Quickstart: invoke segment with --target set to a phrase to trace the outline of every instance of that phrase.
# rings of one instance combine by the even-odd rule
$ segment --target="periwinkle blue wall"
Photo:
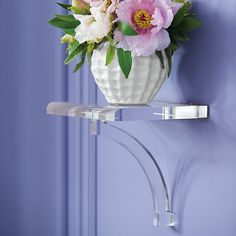
[[[99,139],[98,148],[98,199],[97,230],[98,236],[160,235],[169,236],[197,236],[201,235],[214,236],[235,236],[236,232],[235,220],[236,176],[236,163],[235,152],[236,132],[235,117],[236,93],[235,66],[236,58],[234,43],[236,37],[235,22],[236,2],[232,0],[194,0],[195,8],[204,24],[203,28],[192,34],[192,41],[176,54],[172,77],[168,80],[158,95],[158,99],[167,101],[205,103],[210,105],[210,119],[206,121],[179,121],[123,124],[125,128],[140,138],[160,158],[165,161],[170,174],[169,182],[172,190],[177,189],[175,205],[180,217],[180,225],[178,229],[156,228],[152,226],[152,211],[151,198],[147,183],[139,167],[128,154],[114,143]],[[65,100],[67,96],[66,70],[62,63],[63,52],[55,33],[46,23],[55,11],[55,1],[30,1],[22,0],[9,3],[0,1],[1,34],[0,39],[1,58],[0,69],[0,106],[2,110],[0,118],[0,236],[67,236],[69,231],[71,235],[87,236],[90,222],[85,204],[80,215],[78,204],[80,192],[73,192],[78,184],[78,158],[67,160],[67,125],[64,119],[48,117],[45,113],[45,105],[52,100]],[[75,172],[70,175],[69,198],[71,202],[67,202],[67,163]],[[82,95],[68,94],[70,99],[79,101],[81,96],[88,102],[87,95],[84,91]],[[87,158],[94,150],[84,150],[82,165],[88,166]],[[86,68],[79,74],[86,77],[82,88],[91,86],[87,81],[88,71]],[[77,137],[70,136],[70,145],[76,146]],[[90,190],[86,188],[87,193],[83,193],[82,203],[88,204],[86,197]],[[78,85],[78,80],[70,81],[70,90]],[[67,219],[68,208],[72,211],[76,207],[76,214],[70,213],[69,223]],[[69,125],[70,133],[77,134],[73,124]],[[79,154],[69,147],[71,156]],[[97,227],[92,226],[91,235]],[[83,133],[89,131],[85,126]],[[82,223],[82,230],[77,226]],[[104,101],[100,94],[100,102]]]
[[[47,1],[23,0],[8,2],[0,1],[0,24],[1,28],[0,45],[1,58],[0,63],[0,164],[0,236],[66,236],[65,204],[64,200],[65,194],[64,184],[65,178],[65,167],[64,162],[66,157],[64,143],[61,138],[64,125],[62,119],[50,120],[46,114],[46,106],[49,101],[56,99],[65,99],[63,84],[66,78],[62,78],[64,68],[61,62],[62,55],[59,40],[55,38],[55,31],[46,24],[55,12],[55,1]],[[55,123],[59,124],[57,129]]]
[[[150,193],[147,182],[140,168],[130,155],[115,144],[106,140],[100,139],[98,147],[98,236],[125,236],[132,235],[141,236],[145,235],[152,236],[156,235],[171,236],[197,236],[201,235],[212,236],[236,236],[236,230],[235,219],[236,213],[236,114],[235,110],[236,102],[236,52],[235,48],[236,28],[235,22],[236,2],[232,0],[194,0],[194,8],[203,22],[203,27],[190,35],[192,40],[175,55],[173,72],[171,77],[165,84],[156,99],[167,101],[187,103],[191,102],[207,104],[210,106],[210,116],[209,120],[193,121],[166,121],[145,123],[141,122],[121,124],[124,128],[134,134],[157,155],[159,159],[166,162],[166,167],[169,171],[169,182],[172,192],[175,196],[175,208],[180,217],[180,224],[177,229],[163,228],[156,228],[152,226],[152,205]],[[102,96],[99,101],[103,101]]]

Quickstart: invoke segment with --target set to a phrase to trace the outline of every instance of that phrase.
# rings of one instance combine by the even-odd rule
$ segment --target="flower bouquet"
[[[68,43],[67,51],[68,55],[64,64],[69,64],[73,59],[80,58],[73,72],[78,71],[85,62],[86,56],[91,66],[92,73],[97,84],[105,96],[108,102],[112,104],[147,104],[152,100],[165,80],[171,74],[172,56],[179,46],[179,42],[189,41],[187,33],[194,30],[202,24],[191,11],[191,3],[184,0],[125,0],[121,1],[117,0],[73,0],[71,5],[56,3],[70,12],[70,14],[64,15],[57,15],[49,21],[49,24],[62,29],[65,34],[61,39],[61,43]]]

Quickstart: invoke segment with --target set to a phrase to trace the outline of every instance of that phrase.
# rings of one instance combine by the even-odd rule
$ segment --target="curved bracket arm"
[[[93,121],[91,124],[91,134],[96,135],[100,135],[110,139],[118,144],[128,152],[138,163],[142,169],[146,177],[149,184],[153,200],[154,216],[153,224],[156,226],[175,226],[177,223],[176,215],[171,209],[170,195],[167,186],[164,176],[158,163],[155,158],[149,150],[135,137],[126,131],[118,127],[108,123]]]

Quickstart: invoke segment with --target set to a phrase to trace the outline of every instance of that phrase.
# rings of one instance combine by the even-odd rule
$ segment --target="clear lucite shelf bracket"
[[[153,155],[146,146],[142,144],[139,140],[132,135],[126,131],[110,123],[106,123],[94,121],[90,123],[91,134],[96,135],[100,135],[104,137],[108,138],[118,144],[123,148],[137,161],[144,173],[147,179],[151,192],[152,196],[154,216],[153,221],[154,226],[175,226],[178,221],[176,218],[176,214],[172,211],[171,207],[170,196],[164,176],[158,163]]]
[[[93,106],[79,105],[62,102],[51,102],[47,108],[47,114],[86,118],[91,120],[90,127],[90,131],[92,135],[101,135],[114,141],[127,151],[138,163],[142,169],[146,177],[150,187],[153,201],[154,217],[153,224],[156,226],[174,226],[178,224],[177,214],[173,213],[169,190],[167,186],[165,178],[155,156],[150,152],[146,146],[141,143],[138,139],[126,131],[114,125],[116,121],[132,121],[141,120],[145,121],[152,120],[165,120],[188,119],[203,119],[208,117],[208,106],[204,105],[182,105],[156,102],[148,106]]]

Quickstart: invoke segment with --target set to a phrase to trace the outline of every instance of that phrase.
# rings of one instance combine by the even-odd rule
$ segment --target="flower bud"
[[[73,36],[66,34],[61,38],[61,43],[63,44],[64,43],[68,43],[69,44],[74,42],[75,40],[75,38]]]
[[[80,8],[84,8],[87,4],[87,2],[82,0],[72,0],[72,6]]]

